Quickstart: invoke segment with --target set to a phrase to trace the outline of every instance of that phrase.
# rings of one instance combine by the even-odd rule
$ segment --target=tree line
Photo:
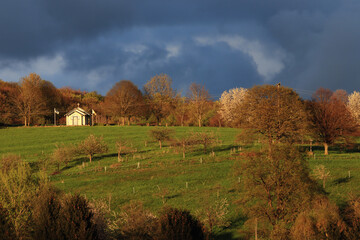
[[[185,98],[181,94],[172,88],[172,80],[167,74],[159,74],[150,79],[144,86],[142,91],[133,83],[128,80],[122,80],[116,83],[108,92],[106,96],[102,96],[95,91],[89,92],[79,90],[75,90],[68,87],[57,89],[51,82],[44,80],[36,73],[32,73],[24,77],[17,83],[4,82],[0,80],[0,124],[7,125],[50,125],[54,123],[53,116],[55,109],[61,113],[60,118],[60,123],[65,124],[64,114],[79,105],[85,110],[89,112],[93,110],[97,113],[96,120],[97,124],[116,124],[123,125],[132,123],[162,125],[195,125],[199,126],[208,125],[221,124],[217,112],[217,103],[211,100],[211,96],[204,86],[194,83],[190,87]]]
[[[255,86],[249,89],[235,88],[224,92],[218,101],[213,100],[204,85],[191,84],[185,97],[172,88],[172,79],[166,74],[159,74],[150,79],[144,86],[142,91],[129,80],[123,80],[116,83],[104,97],[96,92],[87,92],[66,87],[58,89],[50,82],[43,79],[34,72],[22,78],[18,83],[12,83],[0,81],[0,124],[15,125],[53,125],[55,108],[60,112],[60,123],[65,124],[64,114],[79,105],[91,113],[93,109],[97,113],[95,121],[99,124],[124,124],[196,126],[220,126],[240,127],[245,129],[243,136],[251,137],[257,132],[265,136],[268,142],[279,142],[293,134],[299,138],[293,140],[316,140],[324,144],[325,154],[328,154],[328,146],[339,140],[346,144],[351,144],[351,136],[357,135],[357,128],[360,121],[360,93],[356,91],[349,95],[343,90],[332,91],[328,89],[320,88],[315,92],[310,100],[304,100],[291,88],[269,85]]]

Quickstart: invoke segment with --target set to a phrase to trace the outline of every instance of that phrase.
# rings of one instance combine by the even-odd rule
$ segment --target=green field
[[[141,200],[145,207],[155,212],[161,209],[164,204],[176,207],[185,208],[196,214],[198,210],[210,206],[214,201],[226,198],[230,204],[228,218],[232,223],[227,229],[217,229],[217,239],[237,239],[237,231],[244,220],[235,202],[238,197],[234,187],[238,182],[238,177],[233,175],[233,166],[241,149],[234,143],[235,137],[238,133],[239,129],[223,128],[168,127],[176,132],[174,138],[179,137],[191,131],[212,131],[220,139],[219,144],[204,154],[200,145],[196,148],[183,159],[181,154],[167,144],[160,150],[157,143],[150,140],[148,132],[153,127],[129,126],[124,127],[114,126],[95,127],[52,127],[10,128],[0,129],[0,156],[9,153],[18,154],[36,170],[38,166],[39,159],[48,159],[57,143],[75,144],[83,140],[90,134],[103,137],[109,147],[109,152],[95,157],[92,163],[88,163],[88,159],[84,157],[79,157],[66,166],[62,166],[61,174],[51,175],[56,169],[54,165],[47,167],[51,182],[56,186],[66,192],[81,193],[89,199],[101,199],[111,203],[111,209],[118,210],[120,206],[132,200]],[[316,156],[309,159],[310,167],[313,168],[321,163],[332,173],[325,189],[331,199],[340,205],[346,201],[349,193],[360,193],[360,154],[356,151],[342,151],[336,148],[330,148],[330,155],[325,157],[322,153],[323,149],[318,146],[314,146]],[[123,157],[124,161],[118,164],[115,142],[119,137],[131,141],[137,152]],[[236,152],[230,152],[232,148],[236,148]],[[215,156],[209,154],[213,149]],[[348,175],[350,170],[350,179]]]

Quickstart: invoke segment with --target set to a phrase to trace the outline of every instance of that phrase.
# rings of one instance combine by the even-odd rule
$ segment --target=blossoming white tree
[[[348,96],[348,101],[347,106],[349,110],[358,124],[360,124],[360,92],[354,91],[353,93]]]
[[[247,89],[243,88],[234,88],[227,91],[224,91],[221,96],[220,101],[221,106],[219,110],[219,113],[224,120],[229,124],[233,124],[236,119],[237,119],[237,115],[239,111],[237,110],[243,100],[245,95],[246,95]]]

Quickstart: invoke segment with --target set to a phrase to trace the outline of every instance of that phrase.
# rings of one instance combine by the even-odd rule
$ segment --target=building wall
[[[66,116],[66,125],[69,126],[75,126],[86,125],[88,124],[87,117],[88,116],[84,116],[76,112],[74,112],[74,113],[68,116]]]

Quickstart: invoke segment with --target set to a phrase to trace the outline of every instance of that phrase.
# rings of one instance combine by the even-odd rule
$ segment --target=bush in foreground
[[[157,239],[162,240],[183,240],[181,239],[193,240],[191,239],[198,240],[205,239],[205,235],[204,233],[202,224],[186,210],[181,210],[173,208],[166,208],[160,217],[159,222],[159,231]]]

